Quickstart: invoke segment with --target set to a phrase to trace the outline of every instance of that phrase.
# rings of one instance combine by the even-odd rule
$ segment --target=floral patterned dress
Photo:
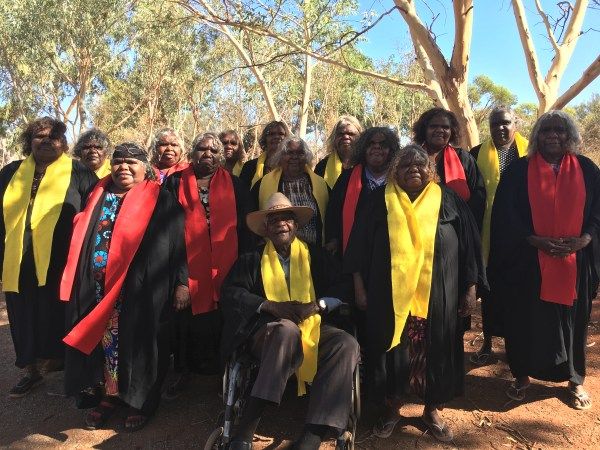
[[[123,197],[119,197],[112,193],[107,193],[102,205],[100,216],[97,224],[94,250],[92,254],[92,266],[94,278],[96,302],[100,302],[104,296],[105,286],[105,277],[112,232],[122,201]],[[121,308],[121,298],[119,298],[109,319],[102,341],[105,358],[104,373],[106,395],[111,395],[115,396],[119,394],[118,385],[118,329],[119,315]]]

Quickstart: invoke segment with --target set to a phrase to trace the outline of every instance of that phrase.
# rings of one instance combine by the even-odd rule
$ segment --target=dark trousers
[[[32,281],[21,283],[20,293],[9,292],[5,293],[9,323],[16,356],[15,365],[20,368],[35,364],[38,359],[63,359],[65,350],[62,339],[65,335],[65,305],[46,286],[38,287],[34,275]],[[25,278],[23,273],[21,279]]]
[[[353,374],[359,359],[359,346],[355,339],[347,333],[329,325],[322,323],[319,338],[317,371],[311,387],[309,405],[306,423],[329,426],[341,429],[346,428],[349,415],[351,409]],[[251,353],[260,360],[260,367],[251,395],[271,402],[279,404],[289,378],[301,365],[303,358],[300,329],[291,321],[283,319],[267,324],[258,330],[251,340]]]

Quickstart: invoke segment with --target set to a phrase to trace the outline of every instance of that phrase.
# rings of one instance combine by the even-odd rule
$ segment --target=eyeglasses
[[[286,135],[286,133],[284,132],[268,132],[267,131],[266,136],[276,136],[285,137]]]
[[[90,150],[95,149],[102,150],[104,147],[102,145],[96,144],[87,144],[82,147],[82,150]]]
[[[235,140],[225,140],[221,141],[224,146],[227,145],[237,146],[238,144],[239,143]]]

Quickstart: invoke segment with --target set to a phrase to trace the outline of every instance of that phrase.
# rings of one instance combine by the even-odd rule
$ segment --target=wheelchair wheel
[[[215,428],[209,436],[204,446],[204,450],[219,450],[223,448],[222,444],[223,426]]]

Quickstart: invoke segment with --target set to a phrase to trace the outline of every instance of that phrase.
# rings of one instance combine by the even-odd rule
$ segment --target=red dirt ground
[[[403,418],[390,438],[385,440],[372,436],[367,425],[370,419],[365,416],[357,437],[357,447],[365,449],[422,448],[492,448],[497,449],[600,448],[600,314],[596,300],[588,342],[588,376],[585,387],[596,402],[596,406],[587,412],[574,411],[569,405],[569,398],[564,385],[537,382],[528,390],[525,402],[518,404],[508,399],[504,393],[510,378],[501,340],[493,341],[497,357],[488,366],[477,368],[467,362],[466,396],[448,404],[442,414],[454,430],[455,438],[453,445],[440,445],[425,430],[418,419],[423,407],[413,402],[402,408]],[[136,433],[122,431],[123,414],[118,414],[110,420],[106,430],[88,431],[83,429],[84,412],[76,409],[72,400],[61,396],[63,373],[49,373],[44,383],[23,399],[9,399],[6,394],[21,374],[14,364],[14,354],[3,298],[0,303],[0,447],[19,448],[178,448],[201,447],[214,426],[214,421],[221,409],[220,380],[216,377],[195,377],[185,396],[169,402],[164,401],[155,416],[146,428]],[[268,410],[260,424],[254,448],[285,448],[301,428],[306,401],[288,395],[281,408]],[[480,331],[480,317],[473,318],[474,329],[465,336],[466,359],[479,347],[470,343]],[[332,448],[332,443],[326,443],[323,448]]]

